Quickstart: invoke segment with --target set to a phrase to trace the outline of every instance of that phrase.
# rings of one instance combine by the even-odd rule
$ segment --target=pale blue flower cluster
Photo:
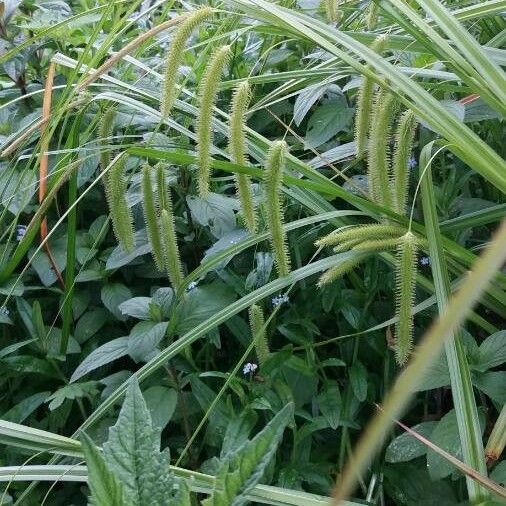
[[[279,295],[272,298],[271,301],[274,306],[276,306],[280,305],[284,303],[288,303],[289,302],[289,298],[287,294],[279,294]]]
[[[411,169],[415,168],[417,165],[417,161],[415,157],[413,155],[408,161],[408,168]]]
[[[426,266],[430,265],[430,257],[424,256],[420,258],[420,264]]]
[[[188,292],[192,290],[197,287],[197,282],[193,281],[188,285],[188,286],[186,290]]]
[[[18,225],[16,228],[16,239],[17,241],[21,241],[25,235],[27,230],[27,226],[23,225]]]
[[[243,375],[252,374],[258,369],[258,365],[254,363],[246,363],[243,367]]]

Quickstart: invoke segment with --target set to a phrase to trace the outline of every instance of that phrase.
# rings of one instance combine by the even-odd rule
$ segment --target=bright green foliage
[[[98,130],[98,137],[101,148],[100,153],[100,167],[102,171],[108,166],[111,160],[111,152],[108,147],[113,131],[114,121],[116,114],[116,108],[113,106],[109,106],[103,114],[100,120]]]
[[[170,469],[170,456],[168,448],[160,452],[160,431],[153,428],[150,414],[138,385],[137,381],[131,381],[116,424],[110,429],[108,441],[103,445],[103,457],[88,438],[83,438],[83,447],[90,477],[90,490],[97,506],[143,506],[148,504],[154,506],[178,506],[190,504],[188,487],[181,482],[179,491],[175,492],[175,478]],[[109,495],[115,500],[123,493],[123,499],[118,502],[110,502]]]
[[[88,472],[88,482],[91,494],[89,501],[90,506],[129,506],[133,505],[126,495],[123,484],[105,462],[104,457],[94,445],[92,441],[84,432],[81,437],[82,448],[86,461]]]
[[[156,266],[159,270],[163,270],[164,260],[158,220],[159,220],[159,214],[156,208],[152,184],[151,174],[152,168],[147,164],[145,164],[142,169],[142,201],[146,225],[147,235],[152,248],[152,255]]]
[[[127,181],[124,175],[125,168],[128,157],[128,153],[121,153],[112,163],[112,165],[104,177],[104,181],[106,192],[106,196],[109,207],[114,232],[118,241],[125,250],[129,251],[133,250],[134,244],[134,240],[133,219],[131,210],[128,205],[126,196],[127,190]]]
[[[168,194],[167,204],[167,208],[161,211],[161,229],[163,245],[164,263],[167,273],[169,279],[175,290],[181,285],[183,278],[183,272],[177,242],[174,220],[170,198],[170,194]]]
[[[366,16],[366,25],[369,31],[370,30],[374,30],[378,21],[378,18],[379,4],[373,0],[371,0],[371,1],[367,9]]]
[[[260,365],[264,364],[269,357],[270,353],[266,332],[264,315],[260,306],[256,305],[252,305],[249,309],[249,321],[253,340],[254,340],[256,354]]]
[[[396,359],[399,365],[405,364],[409,357],[413,343],[413,321],[412,312],[414,304],[416,281],[417,243],[416,237],[409,231],[402,237],[398,247],[396,269],[396,315],[398,319],[396,326],[396,336],[395,351]]]
[[[230,131],[229,150],[232,162],[244,166],[248,165],[246,143],[245,127],[246,121],[245,117],[251,97],[251,91],[248,81],[243,81],[234,91],[230,112]],[[236,186],[241,206],[243,218],[247,228],[252,233],[256,233],[257,229],[257,218],[253,198],[253,192],[250,177],[246,174],[238,174],[235,176],[236,182]]]
[[[204,21],[212,16],[213,9],[206,6],[194,11],[177,27],[168,52],[165,69],[162,97],[161,98],[161,108],[162,120],[167,119],[172,109],[174,102],[177,97],[177,90],[176,86],[178,70],[183,60],[184,49],[187,40],[195,29]]]
[[[364,256],[360,258],[357,258],[346,260],[331,268],[324,272],[319,279],[317,285],[320,288],[327,284],[331,283],[336,280],[340,278],[352,270],[360,264],[364,260]]]
[[[199,195],[203,198],[207,197],[209,193],[209,182],[211,171],[211,154],[213,125],[212,127],[213,111],[217,95],[218,88],[224,68],[230,57],[230,46],[222,46],[215,51],[212,55],[201,79],[198,92],[199,112],[197,120],[197,154],[198,176],[198,187]]]
[[[412,151],[416,125],[416,119],[415,115],[412,111],[408,110],[401,115],[395,135],[395,145],[392,162],[392,179],[391,184],[394,209],[398,214],[405,214],[408,194],[409,178],[409,162]]]
[[[357,145],[357,157],[361,159],[367,149],[368,135],[370,124],[370,120],[372,113],[374,83],[368,76],[363,76],[361,85],[357,97],[355,123],[355,141]],[[382,35],[375,40],[370,48],[380,54],[383,52],[387,39],[386,35]]]
[[[266,217],[271,237],[271,244],[273,255],[278,273],[281,277],[287,275],[290,271],[290,259],[286,242],[286,235],[283,229],[283,214],[281,194],[281,186],[285,161],[285,156],[287,147],[285,141],[275,141],[272,145],[269,151],[266,162],[266,174],[265,178],[266,192],[266,199],[265,203],[266,211]]]
[[[212,494],[202,502],[202,506],[242,506],[249,502],[246,496],[261,479],[269,463],[273,457],[281,440],[285,428],[293,416],[293,404],[289,403],[281,410],[255,438],[243,444],[234,452],[227,455],[220,465]]]
[[[339,229],[316,241],[316,246],[321,247],[344,243],[348,241],[379,240],[388,237],[397,237],[403,234],[406,230],[401,227],[396,225],[382,224],[367,224],[347,227]]]
[[[369,187],[370,196],[375,202],[388,208],[392,207],[392,201],[390,188],[389,149],[391,126],[395,110],[396,102],[394,95],[384,89],[380,89],[375,93],[373,106],[368,155],[368,165]]]

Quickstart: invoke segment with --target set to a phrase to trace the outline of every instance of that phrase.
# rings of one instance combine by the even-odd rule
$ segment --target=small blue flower
[[[193,281],[188,285],[188,286],[186,290],[188,292],[192,290],[197,287],[197,282]]]
[[[9,316],[10,312],[9,311],[5,306],[1,306],[0,309],[0,315],[5,316]]]
[[[243,375],[252,374],[258,369],[258,365],[254,363],[246,363],[243,367]]]
[[[408,161],[408,168],[411,169],[415,168],[417,165],[417,161],[415,157],[413,156],[412,155]]]
[[[279,295],[272,298],[271,301],[274,307],[282,304],[284,303],[288,303],[289,302],[289,298],[287,294],[279,294]]]
[[[430,265],[430,257],[424,256],[420,258],[420,264],[426,266]]]
[[[17,241],[21,241],[25,235],[27,230],[27,226],[23,225],[18,225],[16,228],[16,239]]]

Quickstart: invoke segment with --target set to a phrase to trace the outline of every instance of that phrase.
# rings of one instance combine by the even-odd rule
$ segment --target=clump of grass
[[[219,47],[212,55],[202,77],[198,92],[199,112],[197,120],[197,154],[198,176],[198,187],[199,195],[203,198],[207,197],[209,193],[209,187],[211,167],[212,127],[213,110],[216,100],[219,84],[224,68],[228,61],[230,56],[230,45]]]

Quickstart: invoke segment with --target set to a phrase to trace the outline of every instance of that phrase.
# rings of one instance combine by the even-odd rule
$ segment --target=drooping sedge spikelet
[[[163,246],[164,262],[168,277],[173,287],[177,290],[181,284],[183,279],[183,271],[180,258],[174,221],[174,217],[172,211],[172,204],[170,198],[170,193],[167,193],[167,208],[161,210],[161,229]]]
[[[205,198],[209,193],[209,184],[211,169],[212,124],[213,110],[215,103],[220,79],[224,68],[229,59],[230,53],[230,46],[222,46],[215,51],[211,57],[204,72],[199,88],[198,96],[199,102],[199,115],[197,119],[197,153],[198,175],[198,189],[200,197]]]
[[[391,238],[365,240],[360,242],[353,246],[352,250],[353,249],[361,251],[382,251],[394,249],[398,247],[399,241],[399,237]]]
[[[339,10],[339,6],[340,0],[323,0],[325,10],[327,18],[330,23],[335,23],[339,21],[341,17],[341,14]]]
[[[319,279],[317,285],[320,288],[327,284],[331,283],[339,278],[340,278],[352,270],[362,262],[364,258],[353,258],[355,259],[346,260],[335,266],[325,271]]]
[[[400,214],[405,214],[408,194],[409,178],[409,162],[413,147],[416,125],[416,118],[414,113],[410,109],[401,115],[395,135],[395,145],[392,162],[392,198],[395,211]]]
[[[377,3],[373,0],[374,1],[371,1],[368,7],[366,17],[366,25],[368,30],[373,30],[376,26],[378,19],[379,8],[379,4]]]
[[[159,214],[156,208],[152,184],[151,174],[152,168],[147,164],[145,164],[142,169],[142,201],[147,233],[148,238],[152,248],[152,255],[156,266],[158,270],[162,271],[164,266],[164,258],[159,227]]]
[[[357,147],[357,158],[362,158],[367,148],[368,136],[372,111],[374,83],[370,78],[364,75],[357,96],[355,122],[355,140]],[[371,46],[371,50],[381,54],[385,47],[387,40],[387,36],[383,35],[375,40]]]
[[[125,251],[129,251],[133,250],[135,241],[134,240],[133,219],[131,210],[128,206],[126,197],[127,187],[127,182],[124,176],[124,172],[128,155],[127,153],[121,153],[111,162],[112,164],[108,171],[104,176],[104,182],[109,209],[114,232],[119,243]]]
[[[396,325],[396,339],[395,350],[396,360],[399,365],[405,364],[410,354],[413,343],[413,321],[412,312],[414,304],[414,299],[416,283],[417,242],[416,238],[411,232],[407,232],[400,240],[398,247],[396,263],[396,315],[399,320]]]
[[[257,305],[252,305],[249,309],[249,321],[253,340],[257,357],[260,365],[264,364],[270,356],[270,352],[266,332],[264,315],[262,309]]]
[[[243,81],[235,90],[233,95],[230,113],[230,131],[229,150],[232,162],[245,167],[248,163],[246,153],[245,122],[245,117],[251,97],[250,87],[248,81]],[[257,230],[257,218],[253,198],[253,192],[250,177],[246,174],[236,174],[236,186],[241,206],[243,218],[247,228],[253,235]]]
[[[266,162],[266,174],[265,178],[266,192],[266,203],[265,201],[267,223],[271,238],[271,246],[277,270],[279,276],[286,276],[290,271],[290,260],[286,240],[286,235],[282,227],[283,223],[283,213],[281,197],[281,186],[285,162],[286,144],[284,141],[274,141],[269,151]]]
[[[156,170],[156,202],[159,215],[163,209],[167,209],[167,188],[165,176],[165,166],[161,161],[155,166]]]
[[[113,131],[114,120],[116,113],[116,108],[113,106],[109,106],[104,113],[99,123],[98,130],[98,135],[100,147],[100,167],[102,171],[108,166],[111,160],[111,151],[108,147]]]
[[[384,89],[381,89],[376,92],[373,106],[373,115],[370,132],[370,136],[368,154],[368,165],[369,187],[370,196],[375,202],[388,208],[392,208],[392,201],[390,187],[389,152],[390,150],[389,146],[391,125],[395,110],[396,102],[394,95]]]
[[[378,239],[382,239],[386,236],[401,236],[406,230],[401,227],[396,225],[382,224],[376,224],[349,226],[336,230],[324,237],[316,241],[315,245],[319,247],[324,246],[329,246],[343,243],[348,241]]]
[[[212,15],[213,9],[209,7],[203,7],[191,13],[186,20],[181,23],[176,30],[167,55],[162,95],[161,100],[161,110],[162,120],[167,119],[170,113],[177,95],[176,85],[178,70],[183,60],[184,49],[187,40],[195,29],[204,21]]]

